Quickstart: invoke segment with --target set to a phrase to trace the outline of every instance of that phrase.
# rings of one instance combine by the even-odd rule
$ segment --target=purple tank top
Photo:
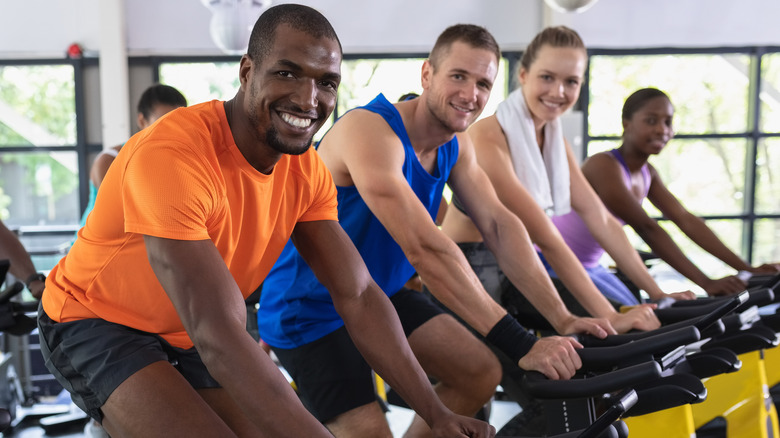
[[[581,218],[573,209],[571,212],[565,215],[552,217],[552,221],[558,229],[566,243],[581,262],[585,268],[592,268],[598,265],[600,260],[604,253],[604,249],[600,245],[594,238]],[[620,163],[623,173],[623,184],[630,189],[631,185],[630,173],[627,164],[617,148],[608,152]],[[644,191],[640,203],[645,199],[649,190],[651,176],[647,164],[641,167],[641,172],[644,183]],[[621,224],[625,224],[621,219],[616,217]]]

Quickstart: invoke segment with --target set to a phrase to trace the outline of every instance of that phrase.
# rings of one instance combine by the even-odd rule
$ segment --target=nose
[[[656,131],[659,135],[666,136],[670,138],[673,137],[674,133],[672,127],[671,127],[666,124],[662,122],[659,122],[656,127]]]
[[[466,102],[474,102],[477,100],[479,93],[479,88],[477,84],[469,82],[461,88],[459,94],[462,99]]]
[[[554,84],[552,88],[552,94],[555,96],[560,97],[564,96],[565,92],[565,85],[564,83],[559,81]]]
[[[319,102],[317,95],[318,90],[316,82],[312,79],[298,81],[297,88],[292,94],[291,101],[305,111],[317,108]]]

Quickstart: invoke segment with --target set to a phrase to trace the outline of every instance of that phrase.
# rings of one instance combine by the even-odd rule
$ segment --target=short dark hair
[[[498,44],[492,35],[486,28],[471,24],[457,24],[447,28],[439,35],[429,56],[429,62],[435,69],[455,42],[462,42],[467,44],[473,48],[482,49],[490,51],[495,55],[498,61],[501,57],[500,50]]]
[[[319,12],[311,7],[295,4],[281,4],[272,7],[263,12],[254,25],[250,38],[247,53],[250,58],[257,62],[261,62],[270,51],[275,41],[276,30],[280,25],[285,24],[296,30],[301,31],[315,38],[326,38],[337,41],[341,53],[342,49],[341,44],[335,31],[329,21]]]
[[[537,34],[523,53],[520,63],[521,67],[528,71],[537,58],[539,50],[545,45],[549,45],[552,47],[557,47],[581,49],[585,54],[587,51],[583,41],[577,32],[572,29],[565,26],[555,26],[553,27],[547,27]]]
[[[632,93],[626,100],[622,109],[622,120],[630,120],[636,112],[640,110],[645,104],[649,100],[660,97],[664,97],[671,102],[667,94],[660,90],[655,88],[643,88]]]
[[[401,102],[414,99],[420,96],[419,95],[419,94],[415,92],[410,92],[402,95],[398,98],[398,102]]]
[[[140,97],[137,108],[138,112],[142,114],[146,119],[150,118],[155,107],[161,104],[176,107],[186,107],[187,103],[186,98],[174,87],[162,84],[154,84],[145,90]]]

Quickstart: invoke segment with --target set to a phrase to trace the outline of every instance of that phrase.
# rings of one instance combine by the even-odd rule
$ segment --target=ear
[[[253,70],[253,62],[251,58],[245,53],[240,60],[239,70],[240,90],[245,91],[245,87],[250,77]]]
[[[518,72],[518,78],[519,82],[521,85],[525,85],[525,81],[526,83],[528,77],[528,73],[527,70],[523,67],[521,67]]]
[[[433,67],[429,60],[426,59],[422,65],[421,76],[421,84],[423,89],[428,89],[430,85],[431,79],[433,75]]]
[[[141,130],[145,129],[148,124],[143,114],[139,112],[137,116],[137,125],[140,130]]]

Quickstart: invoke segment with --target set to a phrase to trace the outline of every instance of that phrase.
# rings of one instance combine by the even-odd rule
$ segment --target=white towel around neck
[[[563,135],[559,119],[545,123],[543,154],[538,145],[533,121],[521,90],[517,89],[508,96],[497,108],[496,117],[507,138],[514,169],[519,180],[540,206],[550,216],[570,213],[570,180],[568,163]]]

